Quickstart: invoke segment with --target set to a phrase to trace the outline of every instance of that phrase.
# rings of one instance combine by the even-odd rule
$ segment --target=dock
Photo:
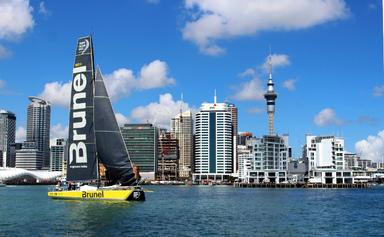
[[[325,188],[338,189],[359,188],[369,188],[370,184],[366,183],[344,184],[323,184],[301,183],[295,183],[297,184],[285,183],[234,183],[233,185],[234,187],[243,188],[319,188],[323,189]]]

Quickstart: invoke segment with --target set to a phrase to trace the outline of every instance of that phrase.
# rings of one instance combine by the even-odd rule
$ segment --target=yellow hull
[[[59,199],[80,200],[116,200],[120,201],[137,200],[144,201],[145,199],[144,192],[141,190],[130,189],[114,190],[107,190],[103,189],[101,190],[97,190],[81,191],[77,190],[65,191],[56,191],[48,192],[48,196],[54,199]]]

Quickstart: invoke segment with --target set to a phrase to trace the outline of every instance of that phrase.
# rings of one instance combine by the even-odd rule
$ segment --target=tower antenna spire
[[[181,93],[181,97],[180,110],[180,122],[183,122],[183,114],[182,116],[183,106],[184,101],[183,98],[183,93]]]
[[[271,80],[272,76],[272,56],[271,49],[271,45],[269,45],[269,54],[268,58],[269,72],[269,77]]]
[[[214,104],[218,103],[217,102],[216,88],[215,90],[214,88]]]
[[[183,98],[183,93],[181,93],[181,99],[180,110],[180,114],[182,114],[183,106],[184,101]]]

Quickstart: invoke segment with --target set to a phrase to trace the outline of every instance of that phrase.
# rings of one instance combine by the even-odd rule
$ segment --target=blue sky
[[[0,2],[0,107],[14,112],[17,117],[18,136],[21,140],[26,123],[26,107],[29,102],[27,96],[38,95],[52,101],[52,136],[65,136],[68,116],[66,105],[69,101],[69,87],[77,38],[92,33],[94,41],[95,59],[104,74],[120,122],[155,122],[162,126],[167,126],[170,117],[179,111],[180,106],[196,110],[202,102],[213,100],[213,90],[217,90],[219,101],[231,101],[239,107],[239,131],[251,131],[258,137],[267,133],[267,117],[262,94],[266,86],[267,74],[263,67],[271,45],[274,65],[273,77],[278,95],[276,103],[275,128],[279,134],[288,133],[296,156],[300,155],[306,132],[317,135],[336,135],[344,137],[347,150],[354,152],[356,147],[358,153],[367,158],[374,159],[384,153],[383,108],[384,83],[383,78],[383,48],[382,3],[378,0],[286,0],[274,1],[260,0],[220,1],[206,0],[168,1],[164,0],[102,1],[74,1],[5,0]],[[180,100],[180,93],[184,94],[184,104]]]

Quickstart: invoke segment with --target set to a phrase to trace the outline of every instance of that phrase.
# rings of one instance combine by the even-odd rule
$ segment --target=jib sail
[[[97,155],[100,161],[107,168],[107,178],[113,183],[120,183],[123,185],[130,185],[135,181],[131,163],[128,152],[125,145],[118,125],[113,110],[100,70],[97,68],[95,80],[94,114]]]

